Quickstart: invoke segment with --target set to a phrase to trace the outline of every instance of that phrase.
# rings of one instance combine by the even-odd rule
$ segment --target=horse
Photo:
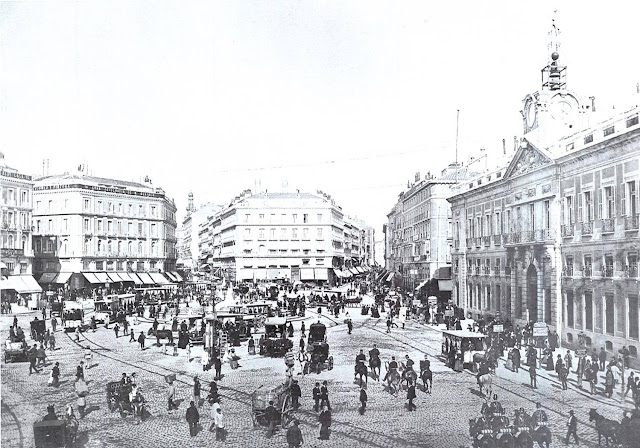
[[[620,432],[620,425],[618,422],[606,418],[597,413],[595,409],[591,408],[589,414],[589,421],[595,421],[595,424],[598,435],[598,445],[600,446],[602,436],[605,437],[606,446],[609,446],[609,439],[611,439],[613,444],[617,444]]]
[[[492,394],[492,377],[491,373],[485,373],[487,374],[478,375],[477,380],[479,386],[480,392],[482,395],[490,397]],[[482,389],[486,389],[487,393],[485,394]]]
[[[422,380],[424,385],[424,389],[425,393],[429,393],[430,395],[432,388],[432,372],[428,366],[427,368],[422,370],[420,376]]]
[[[385,367],[387,371],[386,382],[387,380],[386,389],[389,390],[394,395],[400,390],[401,386],[402,378],[400,374],[395,369],[390,371],[388,365],[389,367],[389,362],[385,362]]]
[[[413,368],[406,368],[403,364],[402,368],[401,379],[401,384],[406,382],[407,388],[408,388],[410,384],[412,384],[416,383],[418,375],[417,374]]]
[[[369,385],[368,384],[368,369],[365,363],[363,362],[358,362],[355,366],[355,377],[359,376],[359,384],[361,388],[362,386],[362,382],[363,376],[365,380],[365,384]]]
[[[380,376],[381,372],[381,362],[379,357],[375,356],[370,356],[369,363],[369,367],[371,370],[371,376],[377,381],[379,381]]]

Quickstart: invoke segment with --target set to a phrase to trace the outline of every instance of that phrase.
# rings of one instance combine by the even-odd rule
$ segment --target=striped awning
[[[153,278],[149,276],[149,274],[141,272],[136,274],[139,277],[143,284],[147,284],[152,285],[156,283],[153,279]]]
[[[149,273],[149,274],[156,284],[161,285],[167,284],[170,283],[161,273],[157,273],[153,272],[155,273]]]
[[[144,284],[142,280],[134,273],[128,273],[128,274],[131,279],[136,285],[140,285]]]
[[[89,283],[94,284],[98,284],[102,282],[94,275],[94,273],[87,272],[83,272],[82,274]]]

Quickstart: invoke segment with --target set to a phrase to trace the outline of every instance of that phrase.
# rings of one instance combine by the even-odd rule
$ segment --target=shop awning
[[[118,276],[123,280],[121,281],[130,282],[134,282],[134,280],[125,272],[118,272]]]
[[[117,283],[122,282],[122,280],[120,276],[116,273],[112,272],[108,272],[107,275],[112,283]]]
[[[42,288],[31,275],[22,275],[18,276],[11,276],[7,277],[7,279],[0,281],[0,289],[5,290],[13,290],[20,294],[26,294],[33,293],[42,292]]]
[[[342,273],[342,277],[345,278],[351,278],[353,276],[351,272],[347,269],[345,269],[341,271]]]
[[[425,286],[429,280],[428,279],[423,281],[414,289],[417,290],[418,290]]]
[[[155,273],[149,273],[149,274],[154,281],[154,283],[158,284],[159,285],[168,284],[169,282],[161,273],[157,273],[153,272]]]
[[[240,281],[246,280],[250,280],[252,281],[254,277],[253,270],[252,268],[239,268],[237,272],[237,279]]]
[[[102,282],[96,277],[94,273],[84,272],[82,274],[89,283],[94,284],[98,284]]]
[[[169,278],[169,280],[173,282],[177,282],[177,279],[171,274],[173,273],[168,272],[164,272],[164,275]]]
[[[153,285],[156,282],[146,273],[141,272],[136,274],[139,277],[143,284]]]
[[[94,274],[101,284],[102,283],[112,283],[112,281],[108,276],[106,272],[95,272]]]
[[[300,279],[303,280],[313,280],[315,279],[314,270],[313,268],[301,268],[300,271]]]
[[[391,271],[387,276],[384,281],[389,282],[393,279],[394,275],[393,271],[392,273]]]
[[[383,277],[384,278],[388,275],[388,271],[385,269],[383,269],[379,275],[378,275],[376,280],[379,281],[383,281]]]
[[[133,282],[137,285],[142,285],[143,283],[143,281],[134,273],[128,273],[129,276]]]
[[[183,279],[177,272],[173,271],[172,272],[173,276],[175,277],[177,282],[181,282],[185,281]]]
[[[58,274],[53,282],[53,283],[60,284],[65,284],[68,282],[72,275],[72,273],[68,272],[62,272]]]
[[[315,279],[318,280],[322,280],[327,281],[328,279],[328,269],[326,268],[316,268],[314,269]]]
[[[48,283],[52,283],[58,274],[59,273],[43,273],[39,280],[39,283],[48,284]]]
[[[438,280],[438,284],[440,292],[441,291],[452,291],[452,280]]]
[[[353,268],[349,268],[349,270],[352,274],[353,275],[358,275],[358,273],[357,269],[356,269],[352,267]]]

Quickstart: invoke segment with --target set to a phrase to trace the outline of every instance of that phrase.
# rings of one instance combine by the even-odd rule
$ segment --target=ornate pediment
[[[517,152],[505,174],[505,177],[515,176],[533,171],[539,168],[552,163],[552,159],[530,144],[525,141],[523,146],[520,147]]]

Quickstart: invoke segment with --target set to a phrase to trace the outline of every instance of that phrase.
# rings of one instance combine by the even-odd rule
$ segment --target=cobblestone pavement
[[[353,334],[348,335],[343,315],[338,319],[323,315],[319,318],[329,326],[328,339],[335,366],[334,370],[298,377],[303,393],[300,410],[294,414],[300,421],[306,446],[329,447],[361,446],[388,447],[452,447],[469,446],[468,420],[478,415],[483,401],[478,393],[474,374],[451,372],[438,358],[442,337],[437,330],[412,322],[387,334],[384,320],[360,316],[360,308],[349,308],[354,324]],[[74,343],[75,335],[56,332],[57,351],[48,353],[51,361],[41,374],[28,375],[28,362],[2,364],[2,447],[33,446],[32,423],[46,414],[46,404],[53,403],[60,414],[68,403],[75,404],[73,385],[75,368],[83,357],[84,347],[91,347],[93,354],[93,365],[87,370],[90,392],[87,402],[91,412],[80,422],[79,445],[87,447],[154,446],[204,446],[214,443],[214,436],[207,430],[211,422],[207,403],[200,408],[202,429],[196,437],[190,438],[184,415],[190,399],[194,374],[199,374],[205,397],[213,372],[203,372],[200,363],[201,348],[195,347],[190,363],[182,349],[177,356],[165,354],[152,337],[147,339],[147,348],[143,351],[126,336],[116,339],[113,331],[100,328],[95,332],[83,333],[80,344]],[[555,374],[539,376],[539,389],[533,390],[529,387],[528,372],[522,369],[518,375],[499,366],[494,383],[501,402],[510,415],[521,406],[531,412],[536,401],[541,401],[548,412],[555,445],[564,444],[569,409],[574,409],[579,420],[579,435],[587,441],[579,446],[595,446],[596,436],[588,421],[588,409],[593,407],[610,417],[620,420],[622,403],[599,396],[595,400],[572,385],[568,391],[562,391]],[[247,355],[246,343],[235,349],[242,358],[240,369],[230,370],[227,364],[223,366],[224,377],[219,383],[228,436],[226,444],[230,446],[287,446],[284,431],[280,430],[271,439],[267,439],[263,428],[254,428],[251,419],[251,393],[258,387],[270,388],[284,382],[284,360]],[[416,362],[428,353],[434,373],[434,391],[430,396],[418,390],[417,412],[408,412],[405,406],[406,391],[392,397],[381,384],[370,378],[367,389],[369,400],[366,413],[359,415],[359,390],[353,376],[354,359],[360,348],[367,351],[377,342],[383,360],[409,354]],[[135,424],[133,419],[108,410],[106,400],[107,381],[117,381],[123,372],[136,373],[151,414],[142,424]],[[318,440],[319,428],[310,393],[315,382],[324,380],[329,383],[333,422],[330,441]],[[167,413],[165,374],[177,373],[179,410]],[[46,385],[54,361],[61,362],[62,384],[58,389]],[[11,318],[3,316],[0,323],[3,338],[7,337]],[[20,326],[27,328],[32,316],[19,316]],[[314,312],[308,312],[307,327],[318,318]],[[133,329],[147,331],[149,323],[141,322]],[[294,346],[301,336],[297,322]]]

